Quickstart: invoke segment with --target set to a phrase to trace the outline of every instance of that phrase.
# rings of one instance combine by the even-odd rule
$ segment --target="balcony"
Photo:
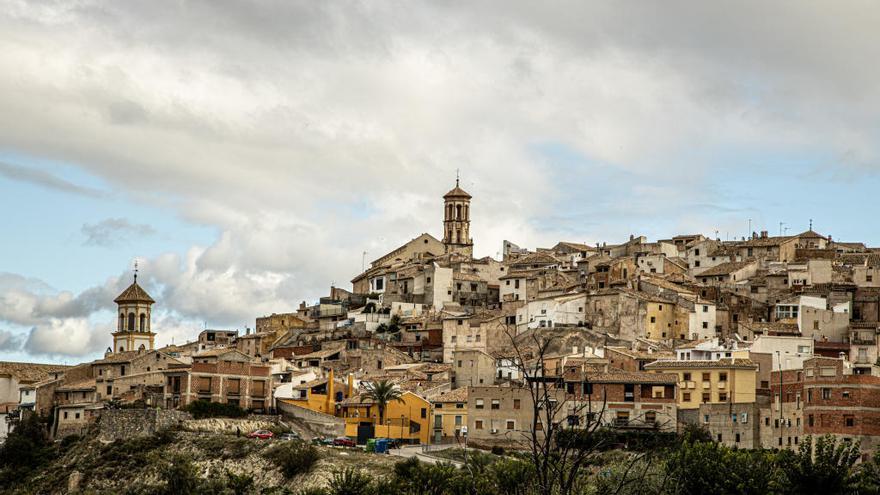
[[[717,388],[721,390],[725,390],[727,387],[727,383],[726,381],[725,381],[718,382],[717,387]]]

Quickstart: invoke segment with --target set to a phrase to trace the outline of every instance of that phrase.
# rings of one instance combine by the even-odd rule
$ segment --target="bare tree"
[[[598,433],[606,425],[605,416],[608,401],[607,390],[603,385],[595,394],[594,379],[599,371],[584,363],[579,369],[569,368],[567,377],[565,367],[547,370],[547,361],[553,358],[551,351],[560,344],[560,337],[551,331],[541,332],[535,331],[518,335],[512,325],[505,325],[505,332],[510,342],[506,353],[522,376],[523,388],[528,391],[532,407],[530,430],[521,432],[521,447],[529,453],[534,466],[536,487],[542,495],[558,494],[567,495],[581,492],[584,484],[591,480],[585,468],[598,461],[599,454],[610,447],[610,437]],[[623,493],[642,483],[651,475],[653,453],[639,453],[625,460],[622,475],[605,488],[608,493]]]

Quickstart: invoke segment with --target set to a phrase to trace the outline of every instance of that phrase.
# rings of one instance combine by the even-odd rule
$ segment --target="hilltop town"
[[[574,428],[596,425],[612,430],[676,433],[691,425],[705,429],[715,442],[731,447],[795,449],[808,438],[830,435],[841,442],[857,443],[866,459],[880,444],[880,362],[876,340],[880,323],[880,250],[858,242],[842,242],[811,230],[789,236],[771,236],[765,230],[731,242],[691,233],[653,241],[634,235],[617,244],[562,242],[532,251],[505,241],[502,259],[473,257],[471,203],[479,204],[457,184],[443,196],[442,240],[425,232],[375,260],[352,278],[350,288],[333,287],[318,303],[256,318],[253,331],[205,329],[192,342],[158,348],[150,311],[156,302],[135,279],[116,299],[118,321],[103,359],[71,366],[0,362],[0,407],[3,430],[30,414],[46,418],[52,439],[94,434],[104,415],[139,408],[171,413],[199,402],[218,403],[259,415],[287,418],[302,426],[303,435],[348,438],[360,445],[381,437],[405,444],[473,445],[516,449],[548,427],[546,413],[535,401],[536,387],[552,403],[549,421]],[[379,385],[392,387],[400,398],[380,405],[374,392]]]

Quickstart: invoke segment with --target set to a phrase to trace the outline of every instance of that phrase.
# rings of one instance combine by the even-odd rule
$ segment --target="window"
[[[700,260],[696,260],[694,263],[694,267],[698,267],[702,266],[700,264]]]
[[[691,394],[688,392],[683,392],[682,396],[682,400],[683,402],[687,402],[691,401]]]
[[[767,389],[768,387],[769,389],[769,381],[761,381],[761,388]]]
[[[722,435],[720,432],[717,436],[717,442],[722,442]]]
[[[619,425],[627,425],[629,421],[629,412],[627,411],[618,411],[616,414],[615,423]]]
[[[707,329],[708,327],[708,322],[702,322],[702,327],[703,329]]]
[[[457,363],[457,367],[461,368],[462,366],[462,360],[458,360]]]
[[[656,318],[653,316],[650,317],[650,322],[653,323],[657,322],[656,321]]]
[[[703,419],[704,424],[708,424],[710,421],[710,417],[708,414],[704,414]]]
[[[707,403],[710,402],[711,398],[711,394],[709,393],[703,393],[702,396],[702,401],[703,403]]]
[[[435,403],[435,409],[438,409],[443,408],[443,404],[441,403]]]
[[[521,403],[520,399],[514,399],[513,402],[513,409],[517,410],[520,409]]]
[[[765,426],[769,426],[770,422],[770,418],[769,417],[765,417]]]
[[[478,409],[483,409],[484,407],[484,400],[482,399],[476,399],[475,404],[475,408]]]
[[[829,388],[822,388],[822,398],[823,400],[827,400],[831,399],[831,389]]]
[[[744,424],[748,422],[748,413],[744,413],[746,412],[740,414],[741,423],[743,423]]]
[[[700,250],[695,248],[694,253],[695,256],[699,256],[700,254]]]
[[[727,373],[725,372],[720,372],[719,375],[719,381],[726,382],[727,380]]]
[[[705,312],[708,312],[708,307],[709,309],[708,305],[704,305],[702,306],[702,310],[705,314]]]
[[[520,281],[521,280],[518,279],[514,280],[514,287],[515,289],[519,289],[520,287]]]
[[[515,421],[511,420],[507,420],[506,423],[506,429],[509,430],[515,430]]]
[[[462,419],[463,417],[459,415],[456,415],[455,418],[455,425],[457,426],[462,424]]]
[[[736,433],[735,436],[735,442],[738,443],[740,442],[740,433]]]
[[[64,419],[68,419],[68,413],[66,410],[64,413]]]
[[[422,419],[426,419],[427,415],[427,409],[425,408],[421,408],[420,413],[421,420]]]
[[[110,396],[111,394],[112,396],[112,387],[111,385],[107,385],[106,390],[106,395]]]
[[[687,372],[683,374],[683,381],[691,381],[691,373]]]
[[[125,376],[126,372],[126,368],[125,365],[122,365],[120,369],[120,376]]]
[[[850,391],[848,390],[843,390],[842,393],[842,397],[845,398],[849,398],[850,396]]]
[[[853,427],[854,425],[854,417],[851,415],[845,415],[844,418],[844,422],[846,427]]]
[[[491,408],[492,410],[496,410],[500,409],[500,400],[494,399],[491,402]]]
[[[474,426],[475,429],[479,430],[483,429],[483,421],[481,420],[476,420]]]
[[[866,274],[866,282],[872,282],[873,280],[873,275],[871,274]]]
[[[711,381],[710,374],[711,373],[702,373],[702,381]]]
[[[719,395],[719,401],[723,402],[727,401],[727,393],[725,392],[720,392]],[[735,423],[735,418],[734,421]]]
[[[656,420],[656,412],[654,411],[646,411],[644,415],[644,421],[647,423],[654,423]]]

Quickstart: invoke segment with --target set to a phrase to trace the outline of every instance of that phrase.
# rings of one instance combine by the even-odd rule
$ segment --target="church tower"
[[[455,187],[444,195],[444,236],[443,241],[447,253],[455,252],[469,257],[473,257],[473,243],[469,232],[470,222],[469,217],[471,196],[459,187],[459,180],[457,176]]]
[[[134,282],[113,301],[118,304],[118,320],[117,329],[113,334],[113,342],[112,353],[154,349],[154,338],[156,334],[152,332],[150,319],[151,305],[156,303],[137,282],[137,269],[135,269]]]

